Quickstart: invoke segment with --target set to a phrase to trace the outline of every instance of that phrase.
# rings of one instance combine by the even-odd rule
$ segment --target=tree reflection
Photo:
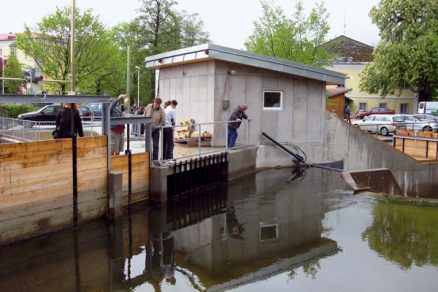
[[[374,220],[371,226],[365,230],[362,236],[363,240],[367,239],[370,248],[378,252],[381,256],[398,264],[403,268],[408,269],[413,265],[420,266],[429,264],[434,265],[438,265],[438,207],[420,206],[380,202],[375,205],[374,212]]]

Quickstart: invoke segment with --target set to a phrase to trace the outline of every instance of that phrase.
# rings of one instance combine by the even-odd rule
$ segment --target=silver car
[[[398,124],[403,121],[401,117],[397,115],[385,114],[380,115],[372,115],[364,117],[364,119],[360,120],[356,120],[352,122],[354,126],[358,127],[363,130],[375,133],[379,133],[385,136],[390,134],[388,133],[394,133],[397,128],[398,130]]]
[[[438,130],[438,123],[434,121],[422,121],[416,118],[412,115],[401,114],[395,116],[399,116],[402,120],[402,124],[401,122],[398,129],[403,129],[416,131],[431,132],[437,132]]]

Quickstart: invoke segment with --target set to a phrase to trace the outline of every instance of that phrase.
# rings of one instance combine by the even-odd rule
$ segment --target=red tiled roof
[[[338,95],[345,93],[346,93],[352,90],[351,88],[337,87],[333,88],[326,88],[326,92],[328,93],[328,97],[330,97]]]
[[[2,41],[15,40],[16,38],[16,34],[14,33],[8,33],[4,34],[0,34],[0,41]]]

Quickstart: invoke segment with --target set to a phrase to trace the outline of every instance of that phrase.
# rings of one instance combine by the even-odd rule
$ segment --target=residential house
[[[324,44],[327,49],[338,54],[338,58],[333,63],[329,69],[346,74],[348,78],[345,83],[345,88],[351,88],[350,92],[346,93],[346,97],[350,98],[353,101],[350,106],[353,114],[357,113],[360,110],[366,111],[370,110],[374,107],[386,107],[395,110],[396,113],[413,113],[417,112],[418,99],[416,94],[408,90],[403,90],[398,94],[390,95],[383,97],[378,94],[361,91],[359,87],[360,81],[360,75],[363,70],[365,65],[373,61],[373,47],[342,35]]]
[[[35,62],[30,58],[21,50],[17,48],[16,43],[16,34],[11,32],[4,34],[0,34],[0,58],[5,58],[7,61],[7,59],[11,52],[15,52],[15,53],[17,57],[18,61],[26,67],[32,68],[36,67]]]

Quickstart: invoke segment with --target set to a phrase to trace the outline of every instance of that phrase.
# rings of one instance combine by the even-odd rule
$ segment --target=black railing
[[[219,154],[201,157],[175,163],[173,167],[173,174],[167,177],[168,198],[171,199],[212,185],[216,183],[222,183],[228,181],[228,166],[227,153],[221,153]]]

